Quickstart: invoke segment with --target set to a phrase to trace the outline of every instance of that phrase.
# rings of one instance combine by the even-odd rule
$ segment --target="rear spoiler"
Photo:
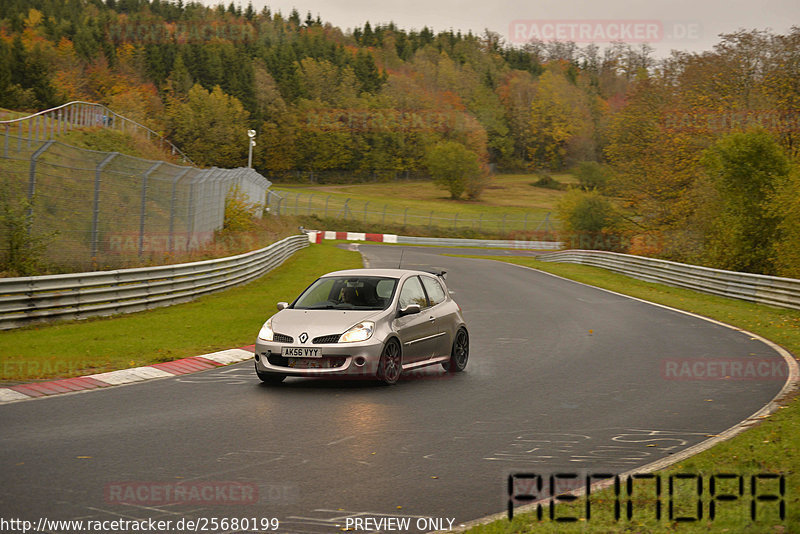
[[[446,280],[446,271],[442,270],[443,269],[426,268],[422,268],[421,271],[429,273]]]

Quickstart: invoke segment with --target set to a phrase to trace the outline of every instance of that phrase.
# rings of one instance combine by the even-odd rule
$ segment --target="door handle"
[[[428,321],[435,322],[435,316],[430,316]]]

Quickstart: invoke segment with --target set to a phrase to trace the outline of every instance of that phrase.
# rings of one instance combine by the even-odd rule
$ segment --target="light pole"
[[[254,139],[256,135],[256,130],[248,129],[247,134],[249,139],[249,143],[248,168],[252,168],[252,158],[253,148],[256,144]]]

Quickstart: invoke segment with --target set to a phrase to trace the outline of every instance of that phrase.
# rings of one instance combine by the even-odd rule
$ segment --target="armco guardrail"
[[[433,246],[456,247],[469,247],[490,248],[513,249],[548,250],[557,250],[563,246],[562,242],[554,241],[534,241],[512,240],[492,240],[476,239],[454,238],[438,238],[403,236],[397,236],[397,243],[402,244],[425,245]]]
[[[289,237],[260,250],[225,258],[191,263],[144,268],[59,275],[0,279],[0,331],[52,320],[77,319],[140,311],[189,301],[199,296],[243,283],[258,277],[279,265],[295,252],[309,245],[309,239],[305,234]]]
[[[542,261],[573,263],[599,267],[630,276],[644,281],[662,283],[667,285],[690,289],[706,293],[787,308],[800,309],[800,280],[794,279],[722,270],[650,258],[603,251],[575,250],[567,250],[536,256]]]
[[[535,250],[557,250],[563,246],[562,242],[546,241],[499,240],[424,237],[404,236],[393,234],[365,233],[310,230],[306,229],[305,232],[309,235],[309,239],[318,243],[324,240],[338,240],[381,242],[397,244],[422,245],[452,247],[468,247]]]

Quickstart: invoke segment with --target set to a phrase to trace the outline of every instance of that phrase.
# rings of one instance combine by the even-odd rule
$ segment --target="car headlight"
[[[258,336],[259,339],[265,341],[273,341],[274,333],[272,329],[271,322],[272,324],[272,318],[269,318],[264,324],[260,330]]]
[[[364,321],[354,326],[340,336],[339,343],[358,342],[365,341],[372,336],[374,329],[374,322],[368,321]]]

